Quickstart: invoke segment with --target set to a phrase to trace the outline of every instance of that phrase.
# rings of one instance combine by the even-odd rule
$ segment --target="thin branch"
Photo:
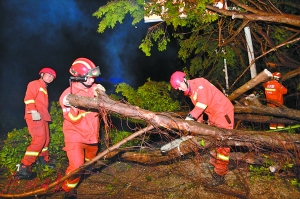
[[[272,48],[266,52],[262,54],[254,59],[252,61],[250,64],[242,73],[235,81],[231,86],[230,88],[232,88],[236,83],[247,71],[252,65],[254,62],[267,54],[276,50],[281,47],[286,45],[289,44],[293,43],[299,40],[300,40],[300,36],[299,38],[297,38],[291,41],[282,43]]]
[[[132,134],[126,138],[122,140],[116,144],[108,148],[104,151],[99,154],[90,161],[84,164],[80,167],[56,181],[51,183],[50,185],[45,188],[41,188],[31,191],[25,193],[17,194],[6,194],[0,193],[0,197],[7,198],[15,198],[26,197],[41,194],[45,194],[50,189],[57,186],[65,180],[76,174],[81,171],[85,168],[91,165],[96,162],[101,158],[108,154],[109,152],[113,151],[118,148],[122,145],[133,139],[138,136],[142,135],[144,133],[153,129],[154,129],[154,126],[150,125]]]

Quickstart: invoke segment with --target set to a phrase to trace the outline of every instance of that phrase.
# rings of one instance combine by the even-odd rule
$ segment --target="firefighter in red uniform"
[[[100,69],[90,60],[86,58],[78,58],[73,63],[69,71],[71,74],[74,81],[70,83],[70,87],[65,90],[60,97],[59,101],[63,111],[63,118],[64,116],[63,128],[65,147],[62,149],[66,151],[69,162],[69,164],[66,170],[66,175],[78,168],[86,162],[91,160],[96,156],[98,149],[100,124],[99,117],[99,113],[93,111],[78,107],[71,106],[67,98],[68,94],[73,94],[86,97],[92,97],[97,96],[96,88],[105,91],[105,88],[100,84],[94,84],[94,78],[100,76]],[[63,182],[62,187],[63,191],[68,192],[74,189],[80,180],[80,174],[71,177]]]
[[[284,100],[283,95],[287,93],[287,88],[282,85],[279,81],[281,78],[282,77],[280,73],[278,72],[274,72],[273,75],[273,79],[267,82],[265,82],[264,81],[263,86],[265,89],[265,94],[267,101],[267,106],[272,107],[277,107],[284,104]],[[286,127],[283,125],[285,124],[281,124],[271,123],[269,127],[271,128],[269,129],[278,129]]]
[[[37,175],[31,171],[30,166],[35,162],[46,165],[49,167],[54,168],[55,166],[49,163],[48,145],[50,140],[48,123],[51,121],[50,115],[48,109],[48,98],[47,85],[53,81],[56,77],[56,73],[53,69],[49,68],[42,68],[39,73],[41,79],[32,81],[28,84],[26,92],[24,99],[25,107],[25,115],[24,117],[28,126],[28,130],[32,138],[32,140],[30,144],[27,148],[24,156],[20,163],[17,166],[16,178],[21,179],[31,179]]]
[[[190,97],[191,100],[195,107],[191,112],[187,115],[186,120],[194,120],[199,122],[203,122],[203,112],[208,116],[208,125],[215,126],[220,128],[233,129],[234,123],[234,108],[231,102],[226,96],[207,80],[203,78],[198,78],[191,80],[186,80],[186,74],[180,71],[175,71],[172,75],[170,79],[170,83],[173,88],[183,91],[185,95]],[[216,150],[211,152],[211,156],[210,163],[214,166],[213,179],[212,185],[215,186],[222,184],[226,181],[224,177],[228,172],[228,168],[230,149],[229,147],[217,147]]]

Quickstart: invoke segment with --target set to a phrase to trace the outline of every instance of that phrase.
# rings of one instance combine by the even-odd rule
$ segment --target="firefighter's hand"
[[[33,121],[37,121],[41,120],[41,116],[38,111],[34,110],[30,111],[31,113],[32,119]]]
[[[195,118],[190,114],[188,114],[185,119],[186,120],[191,121],[195,121]]]
[[[100,84],[97,84],[97,85],[93,87],[93,92],[95,97],[96,96],[97,98],[98,94],[96,90],[98,89],[104,92],[107,90]]]
[[[68,95],[67,95],[63,98],[63,102],[64,106],[71,106],[71,103],[70,105],[69,100],[66,99]]]

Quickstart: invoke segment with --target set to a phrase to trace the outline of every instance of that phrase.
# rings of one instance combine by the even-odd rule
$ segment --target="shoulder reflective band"
[[[47,95],[47,91],[43,88],[41,87],[39,90],[42,92]]]

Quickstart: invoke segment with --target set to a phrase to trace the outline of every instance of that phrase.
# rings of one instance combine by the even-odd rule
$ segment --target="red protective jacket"
[[[66,95],[71,93],[70,87],[64,91],[60,97],[59,101],[63,111],[64,123],[63,121],[64,142],[77,142],[87,144],[93,144],[98,143],[99,139],[99,130],[100,128],[99,113],[84,109],[74,108],[64,106],[63,99]],[[87,89],[80,89],[72,85],[72,93],[81,96],[90,97],[94,97],[93,90],[94,84],[91,88]]]
[[[41,117],[41,120],[46,121],[51,121],[51,118],[48,109],[48,97],[47,86],[45,82],[41,79],[37,80],[35,80],[30,82],[27,87],[26,93],[24,98],[25,108],[25,114],[24,118],[27,119],[31,120],[32,118],[31,114],[30,113],[31,110],[36,110],[40,113]]]
[[[48,147],[50,139],[48,123],[51,119],[48,109],[48,99],[47,84],[41,79],[29,82],[24,99],[25,107],[25,115],[24,117],[28,126],[28,130],[32,138],[30,145],[27,148],[24,156],[21,161],[24,165],[29,166],[35,162],[37,156],[43,156],[45,161],[49,161]],[[41,116],[41,120],[37,121],[32,121],[32,116],[30,112],[32,110],[37,110]]]
[[[234,124],[234,108],[232,104],[228,98],[219,90],[207,80],[203,78],[197,78],[192,80],[188,80],[189,86],[189,96],[192,102],[195,106],[193,110],[189,113],[196,119],[201,122],[202,118],[202,112],[206,113],[208,117],[210,125],[217,126],[223,128],[232,129]]]
[[[270,81],[263,83],[263,88],[264,86],[265,90],[266,99],[269,100],[275,101],[276,103],[280,104],[280,105],[284,103],[284,100],[283,95],[287,93],[287,88],[285,87],[279,82],[275,80],[270,80]],[[274,106],[276,105],[269,103],[267,104],[270,106],[276,107]]]
[[[219,90],[207,80],[203,78],[197,78],[192,80],[188,80],[189,85],[189,89],[188,94],[195,107],[190,113],[197,121],[202,122],[203,116],[203,112],[207,114],[209,121],[209,125],[215,126],[228,129],[233,129],[234,123],[234,108],[232,104],[228,98]],[[211,154],[210,162],[214,167],[214,172],[222,176],[228,174],[228,167],[230,152],[230,147],[217,147],[215,152]]]

